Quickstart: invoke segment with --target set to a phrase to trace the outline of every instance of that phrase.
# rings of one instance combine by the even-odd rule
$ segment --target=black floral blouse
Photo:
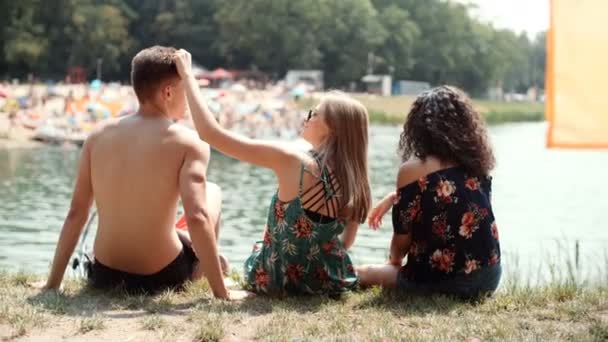
[[[491,177],[469,177],[461,167],[455,167],[436,172],[407,185],[398,190],[397,197],[392,213],[392,217],[395,234],[412,234],[411,244],[407,256],[407,264],[401,268],[402,275],[408,280],[418,282],[429,282],[448,279],[458,275],[468,275],[484,267],[500,263],[500,250],[497,227],[490,203],[491,189]]]

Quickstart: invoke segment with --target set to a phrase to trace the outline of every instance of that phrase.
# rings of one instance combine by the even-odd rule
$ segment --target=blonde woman
[[[367,162],[368,144],[368,115],[364,105],[342,93],[334,92],[326,96],[315,109],[311,109],[304,123],[301,138],[308,143],[308,152],[291,144],[279,144],[247,138],[224,129],[216,122],[199,92],[191,67],[191,56],[187,51],[179,50],[174,58],[179,74],[185,82],[188,101],[197,131],[210,145],[225,154],[242,161],[273,170],[277,177],[278,189],[271,200],[267,223],[262,240],[254,247],[254,251],[245,264],[245,275],[248,288],[257,293],[277,295],[294,294],[337,294],[351,289],[359,283],[347,251],[353,245],[359,224],[365,221],[371,201]]]

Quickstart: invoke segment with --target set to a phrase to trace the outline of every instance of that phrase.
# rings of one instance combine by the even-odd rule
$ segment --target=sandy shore
[[[40,142],[35,141],[31,140],[34,135],[34,131],[30,130],[20,127],[14,127],[9,132],[8,125],[8,120],[0,117],[0,149],[10,149],[33,148],[44,146],[44,144]]]
[[[45,146],[43,143],[31,140],[26,140],[24,141],[20,140],[0,138],[0,150],[5,149],[23,149],[36,148],[40,147]]]

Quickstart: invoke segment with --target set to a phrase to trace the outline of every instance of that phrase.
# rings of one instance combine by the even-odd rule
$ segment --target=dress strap
[[[323,188],[325,192],[325,197],[328,199],[332,198],[336,193],[333,185],[334,179],[333,173],[330,172],[325,164],[323,164],[317,152],[311,149],[311,154],[313,158],[314,158],[316,162],[320,172],[320,176],[318,177],[319,181],[323,184]]]
[[[340,187],[335,177],[321,161],[318,154],[314,151],[309,151],[310,155],[314,158],[320,171],[320,175],[317,175],[303,165],[300,185],[299,196],[304,207],[314,212],[318,211],[324,206],[327,213],[332,216],[337,215],[338,210],[336,199],[338,191]],[[304,192],[302,182],[303,172],[308,172],[318,181]]]
[[[300,173],[299,178],[298,197],[299,198],[301,198],[302,194],[303,180],[304,173],[306,170],[304,163],[301,163]]]

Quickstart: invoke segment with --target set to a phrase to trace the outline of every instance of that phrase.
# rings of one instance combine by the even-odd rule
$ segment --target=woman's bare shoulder
[[[397,188],[401,188],[418,180],[424,177],[429,174],[440,170],[444,167],[440,161],[435,158],[431,157],[427,157],[424,161],[416,158],[413,158],[401,164],[398,172],[397,181]]]

